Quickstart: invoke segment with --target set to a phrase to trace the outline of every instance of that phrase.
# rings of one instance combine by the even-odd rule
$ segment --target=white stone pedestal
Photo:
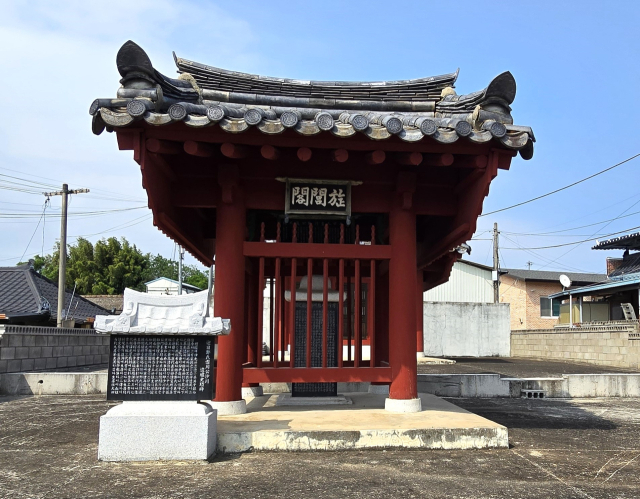
[[[100,418],[98,460],[107,461],[196,460],[205,460],[216,452],[217,413],[211,407],[191,401],[185,402],[143,401],[145,402],[126,402],[112,408]]]
[[[246,403],[247,402],[243,399],[236,401],[203,401],[203,403],[207,405],[214,410],[216,410],[218,416],[245,414],[247,412]]]
[[[390,412],[403,413],[407,413],[422,412],[421,398],[411,399],[397,399],[385,398],[385,410]]]

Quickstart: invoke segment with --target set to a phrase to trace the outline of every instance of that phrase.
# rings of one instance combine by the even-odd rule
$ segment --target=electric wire
[[[526,248],[525,248],[516,241],[505,235],[503,237],[520,248],[520,249],[533,256],[537,258],[547,262],[547,266],[556,261],[542,255]],[[578,272],[585,273],[597,273],[597,272],[574,267],[567,265],[563,265],[564,268]],[[539,270],[545,267],[541,267]],[[506,250],[507,248],[503,248]]]
[[[555,190],[519,203],[480,215],[482,217],[501,212],[527,204],[557,193],[589,180],[635,159],[635,158],[640,157],[640,152],[618,163],[577,181]]]
[[[42,213],[40,219],[37,224],[31,237],[19,261],[23,261],[23,259],[28,250],[31,243],[34,237],[45,214],[45,212],[49,203],[48,197],[44,204]]]
[[[503,232],[510,235],[527,236],[543,236],[566,237],[573,237],[580,236],[576,234],[571,234],[564,236],[553,236],[556,234],[563,232],[567,232],[580,229],[602,224],[608,222],[612,222],[616,220],[629,217],[635,215],[640,214],[640,210],[626,215],[621,215],[617,217],[610,219],[597,222],[569,229],[565,229],[556,231],[545,232],[539,233],[525,233],[511,232],[505,231]],[[585,235],[585,237],[591,237],[586,235]],[[638,203],[634,203],[633,206]]]
[[[610,221],[603,226],[598,229],[592,236],[595,236],[597,232],[603,230],[611,224],[615,220],[622,216],[632,208],[640,202],[640,199],[626,209],[615,218]],[[567,251],[555,260],[546,265],[549,265],[564,257],[569,253],[579,247],[580,243]],[[599,238],[604,236],[598,236]]]
[[[90,234],[76,235],[68,236],[71,238],[87,237],[91,237],[104,234],[110,232],[114,230],[119,230],[127,228],[144,222],[152,218],[152,214],[147,214],[124,223],[96,233]]]

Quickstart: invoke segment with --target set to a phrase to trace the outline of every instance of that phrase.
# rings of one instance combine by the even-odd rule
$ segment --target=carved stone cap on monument
[[[208,316],[208,310],[209,296],[208,291],[182,295],[151,295],[126,288],[124,292],[123,312],[119,315],[96,317],[95,328],[99,333],[124,334],[156,334],[179,335],[228,335],[231,328],[229,319]]]
[[[312,276],[311,289],[312,301],[317,302],[323,302],[323,276],[319,275]],[[308,293],[308,279],[305,275],[301,280],[296,291],[296,301],[298,302],[302,301],[306,302]],[[332,287],[331,279],[328,279],[328,302],[339,302],[339,291],[333,290]],[[285,293],[285,300],[290,303],[291,300],[291,293],[288,289]],[[343,300],[347,300],[347,293],[344,292]]]

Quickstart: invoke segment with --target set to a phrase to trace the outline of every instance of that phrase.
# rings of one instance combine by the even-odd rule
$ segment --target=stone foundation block
[[[145,461],[168,460],[205,460],[214,454],[216,447],[217,412],[207,405],[194,402],[126,402],[112,408],[100,418],[98,459],[105,461]]]

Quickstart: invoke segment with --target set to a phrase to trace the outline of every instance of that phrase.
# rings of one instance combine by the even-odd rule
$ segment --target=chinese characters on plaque
[[[173,336],[111,335],[110,363],[107,393],[107,400],[197,400],[212,399],[214,395],[213,391],[212,374],[214,347],[214,338],[199,336]]]
[[[287,179],[286,206],[285,214],[289,215],[302,214],[317,214],[350,216],[351,212],[351,182],[325,181],[302,181]]]

